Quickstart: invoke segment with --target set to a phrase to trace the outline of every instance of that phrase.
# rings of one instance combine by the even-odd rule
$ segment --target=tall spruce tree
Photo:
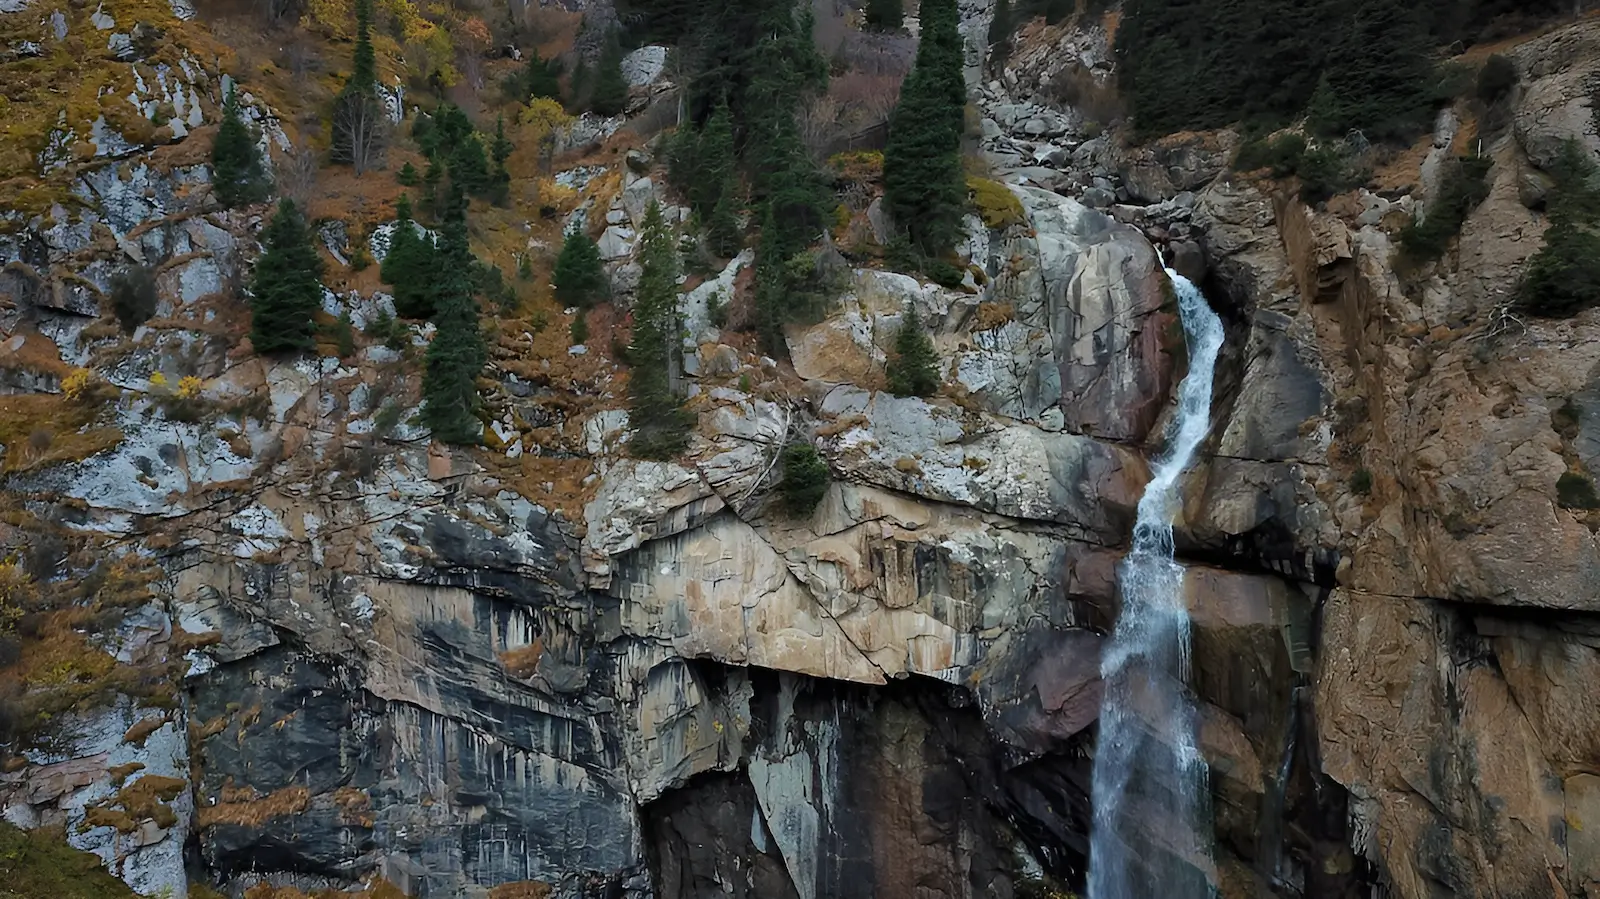
[[[990,50],[990,63],[998,68],[1010,56],[1012,33],[1015,27],[1011,0],[997,0],[986,37]]]
[[[746,60],[750,68],[741,99],[746,135],[745,163],[750,172],[761,228],[756,271],[756,317],[762,340],[770,352],[783,352],[782,325],[799,311],[788,301],[793,285],[789,283],[790,259],[807,248],[821,232],[825,190],[799,136],[796,114],[804,97],[827,83],[827,66],[811,41],[812,21],[808,5],[797,15],[793,3],[768,1],[758,16],[760,37]]]
[[[955,0],[925,0],[922,6],[921,35],[915,66],[903,85],[899,102],[891,121],[884,166],[885,199],[895,223],[921,252],[931,256],[946,254],[960,237],[966,196],[965,179],[960,156],[964,114],[965,91],[962,73],[962,54]]]
[[[709,247],[718,256],[729,257],[738,252],[741,244],[737,215],[742,202],[739,196],[739,182],[736,164],[731,111],[725,101],[719,103],[699,137],[696,153],[697,170],[695,176],[694,208],[705,223]]]
[[[597,244],[578,228],[572,228],[566,234],[561,251],[555,264],[552,278],[556,299],[564,306],[574,306],[585,310],[605,294],[607,285],[605,273]]]
[[[377,77],[375,53],[371,39],[372,0],[356,0],[357,36],[350,76],[335,101],[332,122],[331,156],[336,163],[353,165],[358,175],[377,161],[387,140],[388,124],[387,113],[377,95]]]
[[[613,36],[607,42],[595,73],[589,107],[596,113],[603,116],[614,116],[623,112],[628,98],[628,87],[621,69],[623,54],[619,41]]]
[[[236,90],[230,89],[224,102],[224,115],[213,145],[212,160],[214,193],[225,209],[261,202],[267,198],[271,185],[263,167],[259,150],[239,111]]]
[[[631,425],[635,432],[629,443],[632,454],[641,458],[666,459],[680,454],[687,445],[692,418],[682,406],[683,399],[676,386],[682,360],[679,317],[678,256],[675,240],[656,203],[650,203],[641,230],[638,254],[642,272],[635,296],[629,360],[632,366],[628,383]]]
[[[475,196],[482,196],[488,193],[493,186],[494,182],[482,142],[474,132],[455,145],[449,156],[448,165],[451,183],[465,192]]]
[[[311,316],[321,307],[323,287],[320,281],[323,263],[314,246],[306,221],[291,199],[284,198],[260,237],[265,250],[253,269],[251,287],[252,343],[257,353],[268,354],[310,350],[314,348],[316,327]]]
[[[904,14],[901,0],[867,0],[864,19],[868,27],[880,30],[894,30],[902,27]]]
[[[886,372],[889,391],[899,396],[929,396],[937,390],[940,380],[938,356],[914,306],[908,302],[895,341],[895,351],[888,363]]]
[[[561,67],[559,60],[544,60],[536,49],[531,49],[521,78],[522,96],[518,98],[519,102],[526,102],[531,99],[545,97],[559,100],[561,96],[559,78]]]
[[[510,175],[505,165],[515,147],[505,134],[503,114],[497,118],[496,132],[490,147],[492,166],[489,191],[497,205],[503,205],[508,201]]]
[[[422,235],[412,220],[409,197],[403,194],[397,204],[396,212],[397,222],[386,254],[380,266],[380,278],[384,283],[392,286],[396,314],[408,318],[429,318],[433,312],[433,293],[431,286],[437,264],[436,251],[431,239]]]
[[[482,403],[475,383],[487,360],[487,353],[479,323],[479,311],[473,288],[474,258],[470,250],[466,220],[466,200],[459,188],[452,187],[443,224],[434,279],[434,322],[438,328],[426,351],[423,384],[424,404],[421,417],[436,438],[448,443],[473,444],[479,441],[482,427],[477,415]]]

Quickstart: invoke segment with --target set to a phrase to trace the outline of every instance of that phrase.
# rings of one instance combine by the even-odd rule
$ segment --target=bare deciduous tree
[[[276,182],[281,193],[287,196],[302,208],[307,208],[311,201],[316,179],[317,165],[315,154],[308,148],[303,146],[298,148],[291,148],[280,155],[274,165]]]
[[[377,97],[361,91],[351,90],[344,93],[336,101],[333,119],[334,145],[347,151],[349,159],[339,159],[352,165],[358,178],[369,167],[381,165],[386,148],[391,124],[383,104]]]

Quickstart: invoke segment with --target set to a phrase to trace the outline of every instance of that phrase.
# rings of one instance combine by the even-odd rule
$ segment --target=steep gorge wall
[[[562,896],[1007,896],[1080,880],[1085,860],[1099,639],[1116,614],[1116,568],[1183,358],[1151,241],[1202,272],[1230,330],[1204,462],[1186,480],[1179,532],[1217,824],[1217,880],[1226,895],[1364,896],[1379,882],[1396,897],[1584,895],[1600,877],[1583,827],[1595,801],[1591,516],[1556,504],[1556,477],[1591,451],[1591,415],[1560,426],[1559,408],[1593,406],[1594,314],[1503,331],[1492,313],[1541,229],[1518,187],[1555,136],[1593,129],[1575,110],[1582,76],[1600,61],[1589,22],[1519,47],[1518,127],[1495,144],[1494,186],[1447,264],[1403,284],[1383,228],[1308,209],[1280,187],[1222,174],[1230,140],[1206,138],[1126,155],[1109,140],[1072,137],[1074,110],[1049,110],[1031,86],[1047,76],[1049,52],[1022,47],[1018,76],[975,88],[1023,220],[991,231],[973,219],[967,250],[985,284],[951,291],[888,271],[856,270],[827,320],[789,334],[793,371],[740,351],[704,314],[709,289],[687,299],[701,437],[677,463],[634,462],[616,451],[624,414],[569,395],[503,360],[494,372],[509,399],[489,450],[447,450],[407,423],[358,459],[374,421],[385,347],[365,344],[354,361],[263,362],[208,338],[228,248],[254,245],[249,218],[183,206],[204,167],[144,165],[149,148],[81,173],[82,212],[13,217],[0,257],[51,274],[50,291],[0,281],[7,352],[50,344],[55,366],[6,365],[8,393],[58,396],[63,371],[89,365],[122,393],[105,415],[123,439],[88,460],[22,468],[5,483],[24,508],[160,562],[150,597],[105,639],[107,652],[178,665],[172,701],[133,696],[61,719],[62,740],[0,773],[6,818],[28,826],[62,824],[144,894],[185,889],[185,850],[226,890],[262,882],[341,888],[378,873],[418,896],[484,896],[493,885],[538,880]],[[908,302],[931,324],[946,368],[942,399],[897,398],[880,391],[887,344]],[[124,341],[101,330],[111,269],[134,252],[163,266],[161,322]],[[809,519],[787,519],[766,500],[777,450],[797,434],[815,439],[836,480]],[[132,763],[189,783],[170,801],[174,819],[93,825],[89,809],[119,793],[106,771]],[[200,424],[169,419],[151,377],[181,352],[193,356],[210,402],[264,399],[264,413],[222,412]],[[583,438],[549,448],[581,463],[589,486],[556,497],[518,478],[557,406]],[[1039,39],[1103,76],[1104,31],[1055,29]],[[625,223],[662,180],[617,167],[623,195],[585,213]],[[384,307],[379,295],[329,297],[360,321]],[[747,256],[709,283],[732,288]],[[604,395],[609,367],[576,391]]]

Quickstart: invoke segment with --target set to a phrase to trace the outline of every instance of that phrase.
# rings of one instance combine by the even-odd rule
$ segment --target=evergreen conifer
[[[737,215],[741,204],[734,148],[731,110],[725,101],[719,103],[699,137],[696,156],[697,166],[694,184],[699,189],[693,195],[695,210],[705,222],[709,248],[720,257],[730,257],[739,251],[741,240]]]
[[[496,133],[490,147],[490,153],[493,165],[490,190],[497,205],[504,205],[507,200],[510,182],[510,175],[506,167],[506,163],[514,149],[512,142],[507,138],[504,128],[504,119],[502,115],[497,118]]]
[[[880,30],[892,30],[899,29],[903,24],[903,10],[901,0],[867,0],[865,11],[865,22],[868,27]]]
[[[1011,50],[1011,40],[1014,27],[1012,1],[1008,0],[997,0],[993,16],[988,29],[986,40],[990,48],[990,61],[997,67],[1008,58]]]
[[[759,38],[747,60],[750,68],[741,100],[746,123],[746,163],[750,173],[761,226],[756,272],[756,319],[764,343],[771,353],[783,351],[782,325],[802,312],[791,302],[790,261],[822,232],[824,189],[799,136],[795,115],[804,96],[827,83],[827,65],[810,39],[812,22],[808,6],[797,16],[793,4],[769,1],[757,16]]]
[[[470,134],[454,146],[449,156],[448,165],[452,186],[475,196],[481,196],[488,192],[494,183],[482,142],[476,134]]]
[[[544,60],[536,49],[531,49],[522,77],[523,96],[517,99],[522,102],[541,97],[560,99],[561,93],[559,79],[561,66],[558,60]]]
[[[966,197],[965,179],[960,156],[965,91],[962,73],[961,43],[954,0],[925,0],[922,6],[922,35],[914,68],[906,80],[891,123],[884,165],[885,197],[895,223],[924,255],[936,256],[948,252],[959,238]]]
[[[646,213],[641,231],[638,255],[642,271],[635,297],[631,342],[628,353],[632,367],[629,378],[630,423],[635,432],[629,444],[633,454],[641,458],[666,459],[681,453],[687,444],[692,418],[682,407],[682,398],[675,386],[680,366],[678,256],[675,241],[656,203],[652,202]]]
[[[270,183],[264,170],[258,148],[239,112],[236,90],[230,89],[224,104],[224,115],[213,145],[212,159],[214,192],[219,202],[226,208],[257,203],[265,200],[270,190]]]
[[[940,380],[938,355],[921,322],[915,307],[908,302],[895,342],[895,351],[887,366],[886,372],[889,390],[897,396],[929,396],[937,390]]]
[[[397,182],[403,186],[410,187],[416,186],[420,181],[420,176],[412,162],[406,161],[397,174]]]
[[[424,174],[421,207],[430,217],[437,218],[439,211],[439,191],[443,178],[443,169],[436,160],[430,159]]]
[[[380,277],[383,282],[392,286],[395,308],[398,315],[407,318],[429,318],[433,312],[433,297],[430,285],[436,273],[436,252],[431,240],[421,235],[412,220],[409,198],[403,194],[396,206],[397,223],[391,237],[389,247],[380,267]]]
[[[782,456],[783,474],[778,486],[785,510],[794,516],[810,515],[826,493],[829,476],[829,466],[810,442],[797,441],[786,445]]]
[[[574,306],[585,310],[605,294],[606,278],[597,244],[580,229],[574,228],[567,232],[562,249],[555,264],[552,278],[557,300],[564,306]]]
[[[372,9],[372,0],[355,0],[355,12],[357,20],[357,36],[352,62],[352,71],[346,87],[369,93],[376,89],[377,79],[376,60],[370,32]]]
[[[1317,93],[1308,111],[1308,124],[1320,134],[1337,138],[1352,130],[1362,130],[1369,140],[1408,139],[1426,127],[1430,115],[1433,68],[1430,43],[1420,11],[1414,4],[1397,4],[1383,0],[1362,0],[1343,24],[1343,33],[1331,49]]]
[[[469,244],[466,221],[466,199],[458,188],[453,187],[447,204],[434,275],[434,321],[438,329],[425,354],[422,420],[438,439],[451,444],[477,444],[482,426],[476,415],[482,403],[475,383],[488,358],[479,323],[477,302],[473,292],[472,274],[474,261]]]
[[[377,96],[377,76],[375,54],[371,39],[372,0],[356,0],[357,36],[350,75],[335,101],[332,128],[331,155],[335,162],[354,165],[358,175],[373,161],[382,150],[388,124],[387,114]]]
[[[315,325],[311,316],[321,307],[323,288],[320,279],[324,265],[312,243],[311,233],[303,217],[291,199],[281,199],[276,213],[260,236],[265,250],[253,269],[251,287],[252,328],[250,337],[257,353],[264,354],[310,350],[314,348]]]
[[[590,107],[596,113],[603,116],[614,116],[623,112],[628,98],[628,87],[621,69],[623,54],[619,43],[614,36],[607,43],[594,76]]]

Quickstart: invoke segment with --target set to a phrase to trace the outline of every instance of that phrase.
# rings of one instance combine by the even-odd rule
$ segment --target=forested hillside
[[[1387,0],[1127,0],[1115,34],[1120,86],[1130,101],[1139,132],[1147,137],[1187,129],[1224,127],[1233,124],[1270,129],[1309,113],[1313,129],[1335,137],[1357,128],[1373,139],[1411,138],[1428,125],[1434,105],[1449,100],[1448,73],[1439,70],[1445,56],[1474,44],[1514,35],[1582,7],[1582,0],[1421,0],[1412,4]]]

